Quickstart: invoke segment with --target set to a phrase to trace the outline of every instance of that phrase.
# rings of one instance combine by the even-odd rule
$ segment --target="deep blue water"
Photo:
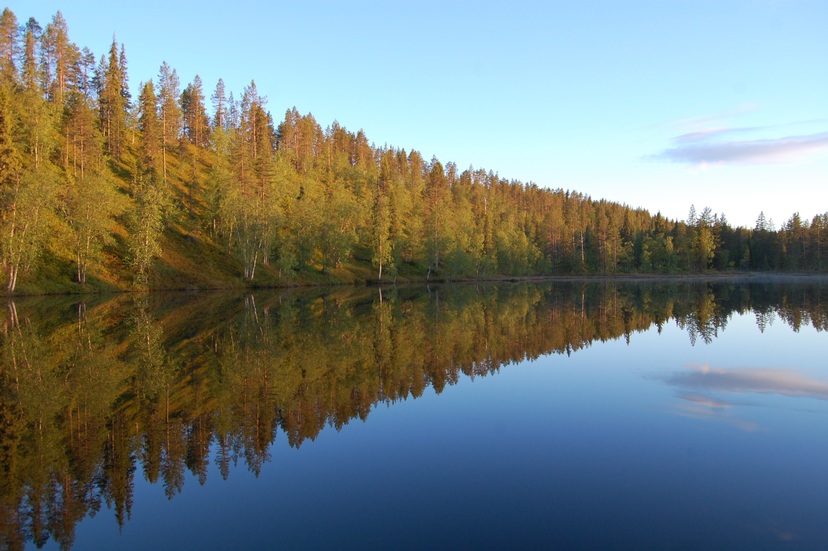
[[[0,548],[108,549],[828,549],[828,475],[825,467],[828,450],[828,288],[820,280],[806,283],[617,283],[446,287],[424,290],[338,290],[239,297],[219,295],[127,297],[87,305],[71,298],[9,302],[0,340]]]
[[[797,333],[779,320],[760,334],[753,312],[734,316],[713,342],[691,344],[687,332],[670,322],[659,335],[655,327],[625,339],[597,342],[571,355],[552,354],[506,366],[488,377],[464,377],[438,395],[429,388],[421,398],[375,404],[366,421],[354,420],[338,431],[330,427],[298,449],[288,446],[285,435],[277,432],[270,459],[257,477],[238,464],[223,481],[212,462],[205,486],[188,474],[182,493],[169,501],[161,488],[137,477],[131,518],[120,532],[106,509],[79,524],[75,540],[77,549],[199,549],[260,548],[353,549],[422,548],[815,549],[828,546],[828,475],[824,466],[828,453],[828,335],[804,326]]]

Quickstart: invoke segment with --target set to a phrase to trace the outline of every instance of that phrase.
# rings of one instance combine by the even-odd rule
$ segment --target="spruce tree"
[[[17,70],[16,66],[19,55],[18,33],[19,33],[16,15],[9,8],[5,8],[0,16],[0,78],[9,81],[16,81],[17,75]]]
[[[42,29],[38,23],[34,18],[30,18],[25,25],[23,33],[24,35],[23,61],[21,71],[21,78],[23,86],[25,90],[38,90],[40,84],[38,60],[40,53],[40,45]]]
[[[211,98],[214,116],[212,122],[212,129],[225,129],[227,123],[226,119],[227,115],[227,99],[225,95],[225,86],[222,78],[220,78],[217,83]]]
[[[178,141],[182,126],[182,116],[179,102],[180,96],[180,82],[176,72],[164,61],[159,71],[158,82],[158,116],[161,132],[162,177],[165,182],[167,181],[167,153]]]
[[[183,128],[184,134],[190,143],[199,147],[206,147],[208,144],[208,137],[209,121],[205,110],[203,88],[201,79],[197,74],[192,83],[185,88],[181,95],[181,108],[183,116]]]
[[[123,93],[126,88],[126,78],[123,72],[123,47],[120,56],[117,43],[114,37],[109,52],[108,60],[103,77],[102,87],[99,99],[100,117],[106,151],[114,158],[120,158],[123,151],[126,135],[127,99]]]

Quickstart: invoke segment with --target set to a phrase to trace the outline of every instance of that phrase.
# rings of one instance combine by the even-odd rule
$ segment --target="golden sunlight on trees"
[[[209,113],[202,81],[198,75],[182,90],[177,70],[163,61],[155,78],[146,74],[132,102],[124,45],[114,40],[100,57],[70,41],[68,23],[59,11],[44,28],[33,18],[24,23],[7,8],[0,15],[0,265],[7,292],[57,290],[143,287],[265,285],[352,281],[384,281],[526,276],[767,270],[812,272],[828,270],[828,213],[808,219],[796,213],[777,228],[761,214],[754,228],[731,227],[722,213],[692,208],[687,220],[671,220],[645,210],[590,197],[576,191],[543,188],[434,158],[426,162],[418,151],[373,145],[362,130],[350,131],[335,121],[325,128],[311,115],[290,107],[276,124],[265,99],[252,81],[236,96],[219,80],[209,98]]]

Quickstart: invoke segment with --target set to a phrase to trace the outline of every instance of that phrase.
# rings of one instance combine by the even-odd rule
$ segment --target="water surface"
[[[828,544],[828,481],[825,475],[828,374],[825,364],[828,286],[808,279],[798,282],[523,284],[386,290],[366,289],[283,293],[164,295],[82,303],[72,298],[15,300],[8,305],[1,342],[0,547],[103,549],[348,548],[527,548],[812,549]]]

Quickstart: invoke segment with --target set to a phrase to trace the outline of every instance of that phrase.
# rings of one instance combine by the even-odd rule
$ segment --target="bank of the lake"
[[[488,275],[476,277],[462,276],[455,277],[445,276],[426,277],[420,276],[400,276],[379,280],[372,278],[369,266],[356,267],[353,263],[325,274],[312,272],[293,274],[289,279],[270,273],[265,268],[257,282],[246,282],[232,274],[214,275],[208,270],[201,274],[184,274],[173,270],[166,276],[160,274],[147,284],[138,284],[126,281],[105,281],[92,278],[90,282],[82,285],[66,280],[38,280],[20,284],[13,294],[0,288],[0,296],[11,297],[46,295],[108,295],[121,293],[186,292],[209,291],[248,291],[322,287],[359,286],[390,287],[465,284],[572,282],[590,283],[601,282],[659,282],[730,281],[737,282],[766,281],[787,282],[828,280],[828,274],[809,272],[730,272],[642,273],[541,275],[513,276],[503,275]]]

